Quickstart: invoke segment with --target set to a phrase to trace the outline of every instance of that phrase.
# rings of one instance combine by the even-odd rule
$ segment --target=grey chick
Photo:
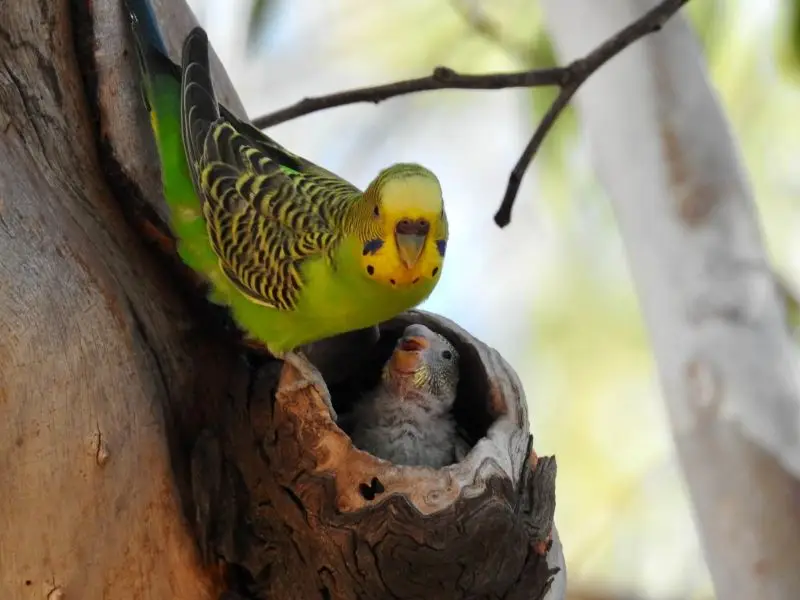
[[[470,449],[456,431],[456,424],[451,411],[455,399],[459,373],[459,355],[448,340],[421,324],[414,324],[407,327],[383,369],[381,383],[361,400],[354,410],[351,439],[356,447],[395,464],[439,468],[460,460]]]

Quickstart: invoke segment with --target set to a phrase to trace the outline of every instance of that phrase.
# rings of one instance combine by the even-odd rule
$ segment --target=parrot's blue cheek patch
[[[445,255],[446,250],[447,242],[446,240],[437,240],[436,243],[437,249],[440,255],[440,256],[444,257]]]
[[[362,255],[373,255],[384,245],[384,241],[380,239],[372,239],[365,243],[362,251]]]

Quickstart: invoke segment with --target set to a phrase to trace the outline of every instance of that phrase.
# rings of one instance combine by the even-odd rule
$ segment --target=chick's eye
[[[452,353],[448,350],[446,350],[442,352],[441,356],[446,360],[451,360],[452,358]]]

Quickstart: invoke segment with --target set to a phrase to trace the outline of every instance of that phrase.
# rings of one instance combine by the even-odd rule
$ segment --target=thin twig
[[[600,67],[633,43],[646,35],[660,30],[665,22],[675,14],[689,0],[664,0],[638,19],[608,39],[583,58],[573,61],[566,69],[569,74],[558,95],[538,126],[510,175],[506,191],[500,207],[494,217],[495,223],[502,228],[510,223],[512,209],[523,177],[546,135],[559,115],[567,105],[580,86]]]
[[[360,88],[323,96],[305,98],[293,105],[253,120],[253,125],[262,129],[321,110],[361,102],[378,103],[393,97],[430,90],[450,89],[490,90],[525,87],[560,86],[560,92],[538,126],[509,177],[508,187],[500,207],[494,218],[498,226],[503,227],[510,223],[511,211],[523,177],[548,132],[557,118],[583,83],[600,67],[633,43],[650,33],[658,31],[688,0],[664,0],[638,19],[601,44],[583,58],[575,60],[567,66],[505,73],[475,74],[462,74],[446,67],[437,67],[429,76],[376,86]]]
[[[547,134],[556,120],[580,85],[580,81],[561,88],[561,91],[549,108],[524,150],[511,173],[501,205],[494,217],[495,223],[501,228],[506,226],[510,221],[511,211],[524,175]]]
[[[504,73],[482,74],[475,75],[459,73],[449,68],[440,66],[434,69],[431,75],[377,86],[359,88],[323,96],[306,98],[288,107],[257,118],[253,121],[253,125],[262,129],[318,111],[350,104],[365,102],[378,103],[391,98],[418,92],[445,89],[493,90],[511,88],[524,88],[544,86],[562,86],[569,75],[566,68],[552,68]]]

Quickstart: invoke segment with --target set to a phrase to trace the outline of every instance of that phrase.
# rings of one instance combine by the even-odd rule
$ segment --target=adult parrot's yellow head
[[[431,171],[417,164],[396,164],[384,170],[370,183],[365,194],[365,205],[371,213],[366,218],[372,222],[364,230],[368,233],[363,241],[362,266],[369,277],[391,286],[412,286],[438,279],[442,271],[448,236],[448,228],[441,187],[437,178]]]

